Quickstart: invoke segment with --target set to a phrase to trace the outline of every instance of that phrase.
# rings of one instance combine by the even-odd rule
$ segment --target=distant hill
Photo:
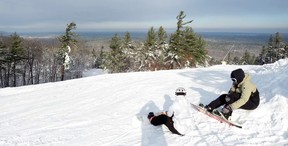
[[[226,41],[248,43],[257,44],[261,44],[266,43],[269,39],[271,33],[251,33],[231,32],[195,32],[204,38],[205,39],[211,41]],[[81,38],[86,39],[109,39],[113,37],[116,33],[120,36],[124,36],[126,32],[122,31],[118,32],[109,32],[111,31],[104,32],[106,31],[100,32],[75,32],[80,35]],[[52,37],[57,36],[63,34],[60,32],[28,32],[24,33],[19,33],[21,36],[26,37],[43,37],[48,36]],[[147,32],[143,31],[132,31],[134,32],[129,32],[131,35],[132,39],[145,39],[147,35]],[[288,33],[283,33],[279,32],[282,34],[284,40],[288,41]],[[6,32],[0,31],[0,33],[4,33],[7,34]],[[171,33],[166,32],[169,34]]]
[[[245,50],[249,50],[250,53],[258,55],[260,52],[263,46],[267,45],[271,33],[252,33],[230,32],[195,32],[198,34],[207,42],[207,46],[208,54],[213,57],[221,60],[227,53],[231,48],[231,53],[232,57],[235,56],[242,56]],[[116,33],[120,36],[125,36],[126,31],[113,32],[111,31],[101,31],[97,32],[75,32],[80,35],[80,38],[94,42],[100,40],[105,44],[100,44],[100,46],[109,46],[107,41],[103,42],[103,40],[110,40]],[[54,38],[62,34],[62,32],[28,32],[24,33],[19,33],[19,35],[23,37],[34,38]],[[148,32],[142,31],[134,31],[129,33],[131,34],[131,38],[135,40],[145,40]],[[288,41],[288,33],[282,33],[280,32],[283,38],[283,41],[287,43]],[[5,32],[1,31],[0,30],[0,34],[7,35],[11,35]],[[174,31],[169,31],[168,34]],[[96,43],[99,45],[99,42]]]

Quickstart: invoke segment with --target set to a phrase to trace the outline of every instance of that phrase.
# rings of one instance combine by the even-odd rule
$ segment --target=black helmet
[[[154,118],[154,113],[153,112],[149,112],[148,116],[146,117],[150,120],[153,116]]]
[[[175,92],[176,97],[177,96],[180,95],[184,95],[185,97],[186,93],[186,90],[182,87],[178,87]]]

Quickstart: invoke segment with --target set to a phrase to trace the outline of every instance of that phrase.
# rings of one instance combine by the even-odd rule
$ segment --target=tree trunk
[[[29,69],[30,79],[30,83],[33,84],[34,84],[34,79],[33,72],[34,58],[31,58],[30,62],[29,60]]]
[[[27,66],[25,64],[24,67],[22,75],[23,80],[22,84],[25,86],[27,84],[26,79],[26,72]]]
[[[64,65],[61,65],[61,81],[64,81],[64,76],[65,72],[64,67],[65,69]]]
[[[10,85],[10,71],[11,65],[9,62],[7,65],[7,69],[8,70],[4,71],[4,77],[5,75],[4,80],[4,87],[9,87]]]
[[[4,83],[2,71],[2,67],[1,65],[0,72],[0,81],[1,85],[0,83],[1,88],[4,87]]]
[[[13,65],[13,69],[12,67],[13,71],[13,87],[16,87],[16,78],[17,80],[16,73],[16,65],[14,61]]]
[[[37,63],[36,61],[35,66],[35,72],[36,70],[35,75],[35,84],[39,84],[40,82],[40,77],[41,69],[38,61]],[[45,81],[46,83],[46,76],[43,76],[43,78]]]

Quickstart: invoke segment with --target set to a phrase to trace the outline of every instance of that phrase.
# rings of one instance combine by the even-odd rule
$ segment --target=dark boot
[[[227,120],[230,120],[232,113],[232,111],[228,113],[224,113],[217,110],[213,110],[212,113],[223,118]]]
[[[212,113],[211,112],[214,110],[212,108],[207,105],[204,107],[208,112]]]
[[[201,103],[200,102],[199,106],[207,110],[207,111],[211,113],[213,110],[212,108],[207,105],[205,106]]]
[[[225,119],[230,120],[231,119],[232,111],[228,112],[230,113],[222,113],[222,115],[223,115]]]

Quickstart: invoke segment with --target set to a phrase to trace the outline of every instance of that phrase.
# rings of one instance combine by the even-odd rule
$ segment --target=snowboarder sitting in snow
[[[240,67],[239,69],[233,70],[231,73],[231,79],[233,82],[233,84],[228,93],[229,94],[223,94],[213,101],[204,107],[208,110],[207,111],[211,112],[215,109],[223,105],[225,105],[224,106],[221,111],[222,115],[227,119],[230,119],[233,110],[238,109],[253,110],[257,108],[259,104],[260,99],[259,98],[259,93],[257,89],[255,84],[252,83],[250,75],[246,73],[246,75],[244,72]]]
[[[168,111],[155,114],[152,112],[151,111],[148,115],[148,119],[149,119],[151,124],[155,126],[158,126],[164,124],[173,134],[177,134],[183,136],[184,136],[185,132],[187,129],[187,125],[182,125],[185,124],[185,123],[181,117],[182,116],[187,117],[191,116],[190,110],[188,108],[190,108],[191,107],[189,103],[185,97],[186,93],[185,89],[181,87],[179,88],[177,88],[175,92],[176,98],[176,99]],[[183,109],[186,107],[187,109]],[[179,121],[182,120],[182,122]]]

